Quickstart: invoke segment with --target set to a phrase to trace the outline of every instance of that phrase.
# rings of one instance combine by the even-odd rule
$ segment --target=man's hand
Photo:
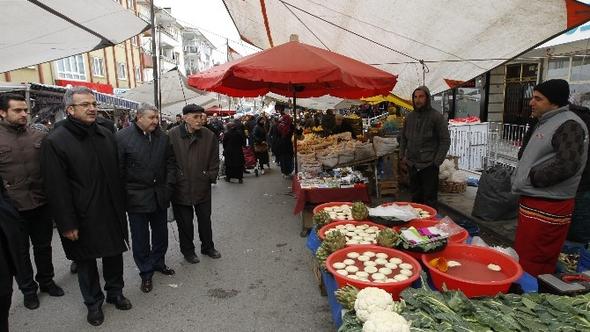
[[[78,229],[72,229],[74,230],[69,230],[64,232],[62,235],[66,238],[72,241],[75,241],[79,239],[78,233]]]

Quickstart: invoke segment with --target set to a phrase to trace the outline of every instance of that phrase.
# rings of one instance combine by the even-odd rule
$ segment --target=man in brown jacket
[[[53,282],[54,270],[52,263],[52,249],[51,244],[53,232],[52,221],[47,205],[47,200],[43,188],[43,183],[40,170],[40,145],[47,134],[28,127],[28,108],[24,97],[17,94],[2,94],[0,98],[0,162],[0,175],[3,179],[4,185],[10,198],[21,216],[24,223],[23,227],[26,237],[23,241],[26,254],[21,255],[23,260],[22,265],[23,269],[17,276],[18,285],[24,296],[24,305],[29,309],[35,309],[39,307],[39,300],[37,294],[38,287],[43,292],[47,292],[51,296],[64,296],[64,291]],[[34,281],[32,264],[29,255],[29,238],[32,243],[35,262],[37,273]]]
[[[211,216],[211,184],[216,182],[219,165],[219,143],[213,132],[203,126],[206,124],[206,115],[202,107],[194,104],[189,104],[183,108],[183,115],[184,123],[174,128],[169,132],[169,136],[177,162],[177,177],[172,199],[174,215],[176,219],[179,233],[180,249],[185,258],[190,263],[195,264],[200,261],[195,252],[193,218],[196,213],[199,237],[201,242],[201,253],[215,259],[221,257],[220,253],[215,249],[212,237]]]

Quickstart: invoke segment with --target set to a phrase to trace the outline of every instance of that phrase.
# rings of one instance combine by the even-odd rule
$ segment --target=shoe
[[[184,257],[186,261],[192,264],[196,264],[200,262],[200,261],[197,255],[196,254],[193,254],[189,255],[185,255]]]
[[[247,170],[244,170],[244,173],[247,174],[251,174],[251,172]]]
[[[70,266],[70,271],[72,274],[76,274],[78,269],[77,263],[74,261],[73,260]]]
[[[60,297],[64,295],[65,294],[62,288],[55,284],[56,283],[52,281],[48,284],[43,286],[40,286],[40,291],[43,292],[48,293],[50,296],[55,297]]]
[[[239,179],[238,182],[239,184],[243,184],[243,179]]]
[[[307,237],[311,229],[305,228],[303,228],[300,233],[300,237]]]
[[[114,304],[117,309],[122,310],[128,310],[132,308],[132,305],[130,301],[122,295],[119,295],[119,296],[112,298],[107,297],[106,300],[107,303]]]
[[[142,292],[147,293],[151,292],[153,288],[153,284],[151,279],[144,279],[146,280],[142,280],[141,284],[140,289]]]
[[[31,294],[29,295],[25,295],[24,298],[24,306],[29,309],[32,310],[39,308],[40,302],[39,304],[39,300],[37,294]]]
[[[210,257],[214,259],[222,258],[221,257],[221,255],[216,249],[212,248],[214,249],[210,249],[203,251],[201,251],[202,254]]]
[[[104,321],[104,314],[100,305],[97,309],[88,309],[87,320],[88,323],[94,326],[100,326]]]
[[[165,267],[161,268],[155,270],[157,271],[165,275],[166,275],[170,276],[175,274],[175,272],[174,270],[170,268],[165,265],[163,266]]]

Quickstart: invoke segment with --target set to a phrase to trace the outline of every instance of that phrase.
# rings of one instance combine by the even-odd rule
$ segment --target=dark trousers
[[[294,164],[293,155],[287,154],[283,154],[279,156],[280,165],[281,169],[281,173],[285,175],[289,175],[293,172],[294,166]]]
[[[151,213],[128,213],[132,240],[133,258],[139,270],[142,280],[151,279],[155,270],[163,269],[165,265],[165,256],[168,246],[168,240],[167,215],[166,210],[159,209]],[[151,229],[151,249],[150,246],[150,227]]]
[[[199,203],[193,206],[189,206],[173,204],[173,209],[178,228],[181,253],[185,256],[195,254],[193,214],[193,209],[197,219],[199,238],[201,242],[201,251],[204,251],[215,248],[212,237],[211,214],[211,197],[207,201]]]
[[[438,196],[439,167],[432,165],[418,171],[415,167],[410,167],[410,190],[412,194],[412,202],[424,204],[436,208]]]
[[[97,259],[90,259],[86,260],[80,260],[76,261],[78,265],[78,280],[80,288],[84,301],[88,308],[94,309],[100,306],[105,298],[101,288],[97,265]],[[103,268],[103,275],[105,282],[105,290],[108,298],[113,298],[122,295],[122,290],[124,286],[123,273],[123,259],[122,254],[114,256],[102,258]]]
[[[9,295],[4,295],[0,296],[0,332],[9,332],[8,323],[9,312],[11,304],[11,295],[13,294],[7,294]]]
[[[16,277],[19,288],[24,295],[33,294],[37,292],[38,287],[37,283],[43,286],[52,282],[54,275],[54,270],[52,262],[52,249],[51,244],[53,232],[53,225],[47,205],[28,211],[21,211],[20,214],[24,222],[24,234],[23,245],[25,246],[24,250],[22,270]],[[34,259],[37,272],[35,276],[36,283],[33,279],[33,269],[29,253],[29,248],[32,242]]]

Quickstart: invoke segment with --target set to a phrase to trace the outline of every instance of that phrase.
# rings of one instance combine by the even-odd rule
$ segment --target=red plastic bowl
[[[324,203],[316,206],[313,210],[313,214],[316,214],[322,211],[324,208],[329,207],[335,206],[348,205],[352,206],[353,203],[351,202],[331,202],[327,203]]]
[[[336,221],[323,226],[318,232],[319,239],[323,241],[325,237],[325,232],[329,229],[336,227],[337,225],[356,224],[354,225],[365,224],[371,226],[375,226],[379,228],[380,230],[386,228],[382,225],[376,224],[372,222],[368,221]]]
[[[395,204],[399,206],[410,205],[415,208],[419,208],[428,212],[431,216],[432,217],[421,219],[423,220],[427,220],[433,218],[435,218],[438,213],[437,210],[429,206],[417,203],[409,202],[387,202],[389,203],[384,203],[380,205],[383,206],[387,206]]]
[[[406,224],[392,227],[395,230],[399,232],[401,228],[407,228],[409,227],[422,228],[434,226],[439,222],[436,220],[428,220],[425,219],[421,220],[412,220]],[[460,233],[454,235],[449,238],[449,242],[458,243],[464,243],[470,235],[464,228]],[[421,259],[421,254],[418,258],[416,259]]]
[[[347,285],[351,285],[359,289],[362,289],[368,287],[375,287],[380,288],[392,294],[393,298],[398,301],[400,297],[399,294],[419,278],[421,270],[419,262],[410,256],[398,250],[372,245],[356,245],[354,246],[346,247],[331,254],[326,261],[326,268],[334,277],[339,288]],[[406,263],[412,264],[413,268],[412,270],[413,274],[410,278],[404,281],[387,283],[375,283],[367,281],[356,280],[350,279],[337,273],[335,269],[331,266],[336,262],[340,262],[347,258],[347,254],[353,251],[360,252],[369,251],[386,253],[390,256],[395,256],[400,258]],[[357,266],[360,266],[357,261]]]
[[[461,290],[468,297],[494,296],[499,293],[507,293],[511,284],[522,276],[523,271],[519,263],[509,256],[490,248],[462,244],[450,243],[443,251],[429,254],[422,255],[422,263],[429,269],[431,278],[433,283],[438,290],[443,289],[443,283],[450,290]],[[506,277],[498,281],[478,281],[465,279],[450,275],[430,266],[429,261],[440,256],[450,260],[465,259],[475,261],[486,265],[491,263],[499,265]]]

